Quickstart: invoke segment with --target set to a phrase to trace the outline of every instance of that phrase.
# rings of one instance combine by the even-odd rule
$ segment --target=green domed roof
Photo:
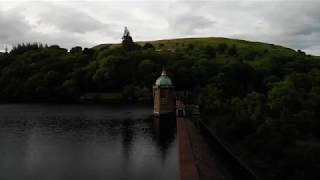
[[[171,86],[173,85],[171,80],[167,75],[165,70],[163,70],[161,75],[156,81],[155,85],[160,86]]]

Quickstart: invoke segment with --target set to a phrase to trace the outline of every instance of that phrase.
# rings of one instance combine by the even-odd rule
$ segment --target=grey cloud
[[[0,12],[0,50],[3,50],[6,46],[11,47],[19,43],[34,42],[40,42],[50,44],[58,44],[68,48],[78,45],[87,46],[91,46],[94,44],[82,40],[82,37],[74,34],[65,33],[63,32],[51,34],[46,34],[32,31],[32,28],[23,17],[15,13],[7,12],[4,16],[4,12]]]
[[[29,7],[24,9],[23,12],[26,16],[32,16],[37,19],[37,26],[52,26],[61,31],[75,33],[80,33],[82,34],[90,32],[97,31],[104,29],[110,29],[110,25],[100,21],[93,17],[89,14],[79,8],[79,9],[73,7],[65,3],[57,3],[45,1],[43,2],[32,2],[24,4]]]
[[[320,2],[315,1],[307,2],[298,2],[294,1],[290,3],[288,2],[282,2],[277,4],[271,3],[267,3],[261,11],[261,15],[259,16],[265,17],[265,21],[271,25],[276,29],[280,30],[284,34],[301,35],[299,34],[307,35],[313,32],[320,32],[320,13],[319,9],[320,5]]]
[[[320,38],[320,10],[319,12],[320,2],[318,1],[295,1],[291,2],[283,2],[276,4],[267,3],[263,10],[261,12],[262,17],[265,17],[265,22],[271,26],[273,31],[279,33],[273,34],[275,33],[270,32],[269,39],[273,39],[277,43],[283,44],[290,47],[297,49],[302,49],[308,51],[308,49],[312,49],[317,46],[319,46]],[[320,50],[317,52],[320,53]]]
[[[52,25],[56,27],[62,31],[72,32],[79,33],[83,33],[102,30],[109,30],[110,26],[109,25],[99,21],[84,12],[81,11],[77,9],[73,9],[73,8],[60,5],[46,3],[41,5],[42,7],[45,11],[40,12],[39,15],[40,19],[39,23],[42,24],[47,24]]]
[[[31,27],[26,21],[22,15],[17,13],[11,12],[2,12],[0,9],[0,43],[9,43],[13,41],[18,41],[19,38],[25,34],[28,33],[31,28]]]
[[[215,22],[207,18],[206,17],[193,15],[189,16],[185,14],[183,14],[179,16],[170,20],[169,21],[169,27],[174,31],[184,34],[194,34],[198,32],[196,31],[199,31],[207,29],[213,26]]]
[[[67,48],[80,45],[81,46],[90,47],[94,46],[94,42],[86,40],[88,35],[92,32],[100,33],[111,32],[110,27],[107,25],[98,21],[86,14],[81,12],[76,9],[69,9],[63,6],[55,5],[51,3],[44,2],[42,3],[29,3],[29,8],[24,8],[21,6],[11,9],[5,11],[0,9],[0,51],[3,51],[6,46],[11,47],[19,43],[34,42],[39,42],[49,44],[57,44]],[[39,31],[38,27],[44,23],[56,27],[59,31],[53,32]],[[31,11],[35,11],[31,19],[36,17],[36,24],[32,23],[27,17],[30,17]]]

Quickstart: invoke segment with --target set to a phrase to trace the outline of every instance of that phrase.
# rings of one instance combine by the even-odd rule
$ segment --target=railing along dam
[[[177,112],[177,116],[176,120],[177,124],[177,132],[179,161],[180,179],[183,180],[258,180],[259,178],[243,163],[222,143],[200,119],[199,117],[195,118],[190,118],[178,116],[183,114]],[[182,111],[185,106],[179,102],[177,109]]]

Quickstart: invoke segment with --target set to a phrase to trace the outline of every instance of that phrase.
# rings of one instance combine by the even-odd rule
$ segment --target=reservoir
[[[167,180],[179,178],[178,172],[179,168],[175,120],[160,121],[152,117],[152,107],[134,106],[124,106],[114,107],[99,105],[58,105],[36,104],[0,104],[0,180],[24,180],[28,179],[37,180],[79,180],[83,179],[98,180],[128,179],[135,180]]]

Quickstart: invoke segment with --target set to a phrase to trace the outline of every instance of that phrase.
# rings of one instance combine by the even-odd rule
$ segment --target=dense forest
[[[122,44],[105,44],[90,48],[74,47],[69,51],[56,45],[49,46],[36,43],[16,45],[10,52],[0,53],[0,102],[78,102],[89,94],[103,94],[111,99],[115,96],[122,101],[129,102],[150,101],[152,97],[151,92],[152,85],[161,72],[162,67],[165,66],[177,89],[192,91],[200,104],[202,115],[209,126],[230,146],[232,150],[264,179],[280,180],[319,179],[320,158],[320,59],[315,56],[306,55],[302,50],[296,51],[277,45],[222,38],[199,38],[167,40],[144,42],[134,42],[128,30],[123,35]],[[97,101],[104,98],[95,97]]]

